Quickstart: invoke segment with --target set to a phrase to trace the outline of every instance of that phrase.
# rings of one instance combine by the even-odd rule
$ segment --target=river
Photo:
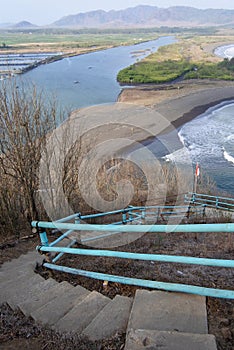
[[[60,61],[40,66],[24,74],[20,77],[23,81],[28,80],[32,82],[37,86],[50,93],[54,94],[63,106],[73,109],[107,103],[115,102],[122,88],[116,80],[117,73],[122,69],[145,57],[151,53],[157,51],[159,47],[174,43],[177,40],[171,36],[166,37],[162,37],[156,40],[142,43],[130,46],[123,46],[81,55],[70,58],[66,58]]]

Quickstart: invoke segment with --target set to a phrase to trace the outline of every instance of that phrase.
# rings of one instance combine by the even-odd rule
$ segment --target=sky
[[[15,23],[26,20],[34,24],[41,25],[50,24],[66,15],[74,14],[100,9],[106,10],[106,11],[114,9],[115,10],[124,9],[128,7],[133,7],[141,4],[146,5],[151,5],[161,7],[180,6],[189,6],[199,8],[217,8],[234,9],[234,0],[152,0],[95,0],[81,1],[75,0],[0,0],[0,5],[2,4],[0,12],[0,23]]]

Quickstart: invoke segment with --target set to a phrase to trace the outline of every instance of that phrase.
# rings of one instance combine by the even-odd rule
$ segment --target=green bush
[[[163,83],[172,81],[182,76],[185,79],[209,79],[230,80],[234,80],[234,58],[230,60],[226,59],[219,63],[192,63],[188,61],[184,60],[177,61],[169,60],[161,62],[149,61],[145,61],[139,62],[126,68],[122,70],[118,73],[117,80],[121,83],[131,83],[135,84],[140,83]]]
[[[161,62],[143,62],[137,63],[126,68],[122,70],[118,73],[117,80],[122,83],[162,83],[171,81],[183,75],[193,69],[194,69],[194,65],[186,61],[178,61],[169,60]]]

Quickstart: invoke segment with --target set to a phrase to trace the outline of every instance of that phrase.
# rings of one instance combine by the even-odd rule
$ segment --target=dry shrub
[[[56,127],[57,123],[63,116],[53,99],[49,100],[42,92],[37,91],[35,87],[31,84],[27,85],[20,84],[20,89],[16,84],[14,80],[10,80],[0,85],[0,195],[1,199],[0,208],[0,215],[1,219],[0,226],[2,234],[1,239],[8,235],[12,235],[19,236],[22,227],[26,228],[32,219],[38,218],[44,216],[43,209],[38,200],[37,192],[38,190],[38,170],[42,152],[46,142],[47,135]]]

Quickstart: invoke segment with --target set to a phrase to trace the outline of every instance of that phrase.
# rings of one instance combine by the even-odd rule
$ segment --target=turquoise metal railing
[[[155,261],[171,263],[194,264],[204,266],[212,266],[230,268],[234,268],[234,260],[213,259],[166,255],[146,254],[123,252],[107,250],[84,249],[72,248],[72,245],[77,241],[73,240],[67,247],[61,247],[55,246],[63,239],[70,236],[75,232],[90,231],[94,231],[103,232],[103,235],[96,236],[96,239],[109,237],[114,234],[135,232],[148,233],[172,232],[176,233],[183,232],[211,232],[225,232],[234,233],[234,223],[216,224],[200,224],[178,225],[133,225],[134,221],[145,220],[148,214],[156,217],[160,211],[168,215],[175,214],[176,210],[183,215],[189,211],[184,206],[173,208],[169,206],[166,207],[153,206],[149,207],[129,207],[124,209],[111,212],[83,216],[79,213],[67,217],[53,222],[33,221],[32,226],[37,229],[41,239],[41,244],[37,249],[42,253],[59,253],[52,261],[54,263],[44,263],[44,266],[51,269],[62,271],[98,279],[141,286],[151,288],[197,294],[207,296],[234,299],[234,290],[224,290],[180,284],[161,282],[117,276],[95,272],[71,268],[64,266],[54,265],[63,254],[71,254],[126,259],[136,260]],[[115,214],[122,214],[122,221],[117,222],[105,225],[101,225],[81,223],[84,219],[91,219],[104,216],[114,215]],[[53,242],[49,243],[45,229],[67,230],[62,235]],[[199,210],[204,210],[204,206],[201,205]],[[67,222],[72,220],[76,223]],[[86,242],[90,239],[86,238]]]
[[[106,225],[88,224],[59,223],[58,222],[32,221],[32,227],[39,228],[51,229],[79,231],[107,231],[130,232],[139,232],[143,233],[150,232],[166,233],[171,232],[217,232],[234,232],[234,223],[207,224],[200,224],[166,225],[124,225],[116,226],[113,224]]]
[[[71,268],[64,266],[60,266],[48,263],[45,263],[44,266],[50,269],[56,270],[61,272],[65,272],[87,277],[101,280],[106,281],[132,285],[139,286],[147,288],[157,289],[174,292],[180,292],[212,297],[219,298],[225,298],[234,299],[234,292],[232,291],[220,289],[208,288],[183,284],[170,283],[166,282],[162,282],[140,279],[112,275],[89,271]]]
[[[213,196],[205,194],[190,193],[187,195],[185,195],[185,202],[190,202],[195,205],[203,205],[212,208],[230,211],[234,211],[234,199],[232,198],[216,196]]]

